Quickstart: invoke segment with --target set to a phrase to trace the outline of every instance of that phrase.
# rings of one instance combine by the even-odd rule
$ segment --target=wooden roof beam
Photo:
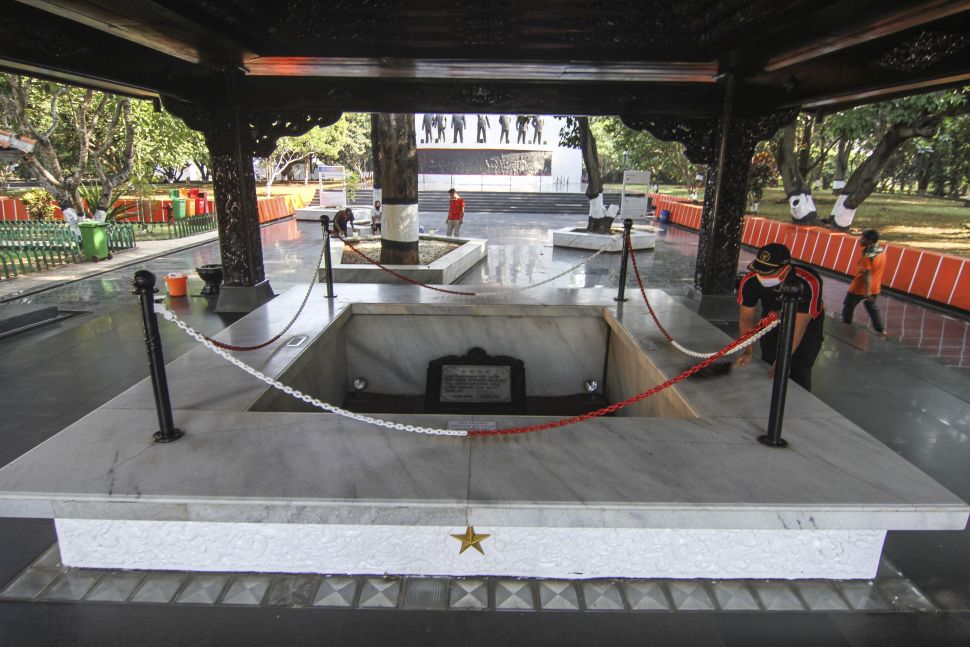
[[[464,60],[262,56],[248,59],[245,64],[249,76],[423,79],[448,80],[573,81],[648,83],[714,83],[718,68],[717,63],[671,62],[605,62],[572,61],[563,63],[533,61],[525,62],[468,61]]]
[[[235,42],[150,0],[17,0],[23,4],[176,58],[189,63],[232,64],[239,65],[245,57],[254,55]]]
[[[837,52],[957,14],[970,11],[970,0],[929,0],[924,2],[910,3],[887,12],[881,12],[874,8],[871,15],[867,15],[863,6],[842,26],[809,43],[796,47],[770,57],[764,67],[764,71],[771,72],[786,68]],[[820,16],[814,16],[813,21],[818,20]]]

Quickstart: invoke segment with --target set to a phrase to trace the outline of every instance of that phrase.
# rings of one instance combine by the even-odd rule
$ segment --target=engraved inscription
[[[511,366],[470,365],[443,365],[440,398],[440,402],[495,403],[504,403],[511,402]]]

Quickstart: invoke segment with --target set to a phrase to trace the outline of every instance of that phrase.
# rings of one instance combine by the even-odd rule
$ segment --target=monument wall
[[[424,148],[418,150],[419,166],[419,173],[426,174],[480,175],[547,176],[552,175],[552,151],[525,151],[493,149]]]

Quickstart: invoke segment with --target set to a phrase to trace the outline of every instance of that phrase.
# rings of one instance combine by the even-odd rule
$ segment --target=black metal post
[[[623,235],[623,245],[620,270],[618,293],[614,301],[623,302],[628,301],[625,297],[625,291],[629,254],[629,247],[632,244],[630,238],[633,222],[631,218],[628,218],[623,221],[624,230]]]
[[[760,443],[773,447],[787,447],[787,442],[781,438],[791,361],[796,315],[796,304],[801,291],[800,286],[783,283],[780,288],[782,303],[782,311],[776,352],[775,369],[769,413],[767,434],[757,437]]]
[[[139,296],[144,326],[149,368],[155,402],[159,428],[153,435],[155,442],[162,443],[172,442],[183,436],[185,432],[175,427],[172,412],[164,361],[153,296],[156,291],[156,276],[147,270],[139,270],[134,275],[132,283],[134,289],[133,293]]]
[[[333,292],[333,288],[332,265],[330,249],[330,218],[326,215],[322,215],[320,219],[323,230],[323,240],[324,250],[323,250],[326,274],[327,298],[333,300],[335,296]]]

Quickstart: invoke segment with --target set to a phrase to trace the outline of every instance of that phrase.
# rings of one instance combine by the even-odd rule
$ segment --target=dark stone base
[[[52,305],[10,303],[0,307],[0,335],[17,329],[57,318],[59,314],[57,307]]]
[[[267,279],[253,286],[221,286],[215,312],[220,313],[248,313],[263,305],[276,296],[272,289]]]
[[[705,295],[695,288],[691,287],[687,290],[685,306],[696,307],[697,313],[707,320],[722,321],[739,321],[739,310],[736,295]]]

